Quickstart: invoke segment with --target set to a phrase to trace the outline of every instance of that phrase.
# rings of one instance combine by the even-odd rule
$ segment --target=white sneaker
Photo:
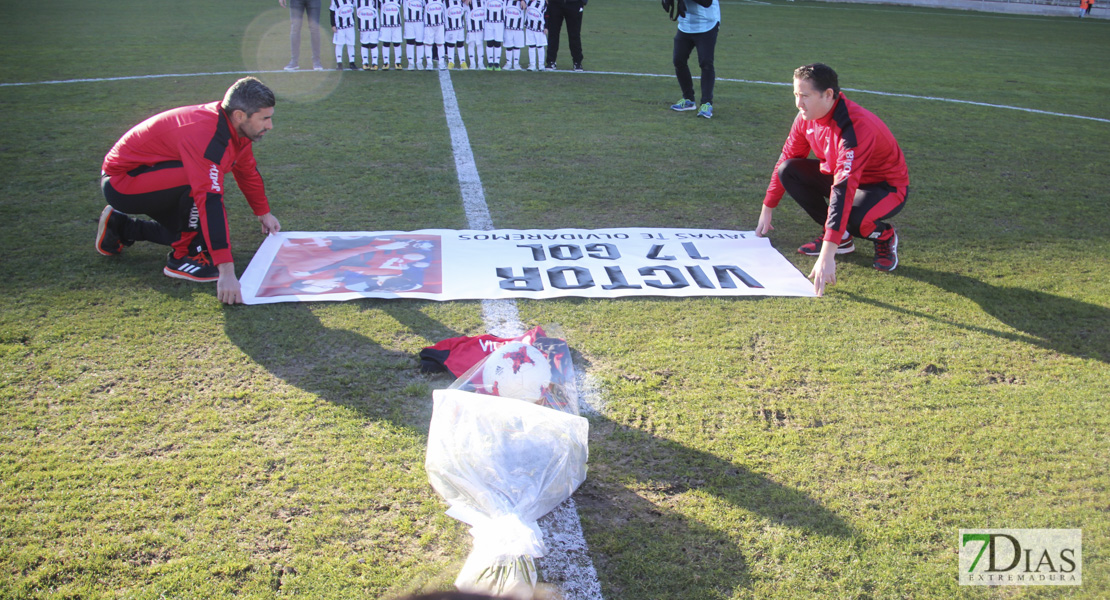
[[[287,65],[284,68],[285,71],[295,71],[299,68],[297,63],[293,62],[292,62]]]

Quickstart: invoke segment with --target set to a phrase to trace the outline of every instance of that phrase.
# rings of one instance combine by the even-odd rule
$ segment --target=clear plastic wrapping
[[[513,341],[504,344],[464,372],[449,388],[496,396],[507,397],[534,403],[574,415],[580,414],[576,384],[576,376],[569,348],[563,339],[545,336],[541,334],[529,343]]]
[[[459,590],[488,593],[511,598],[531,598],[537,577],[534,560],[546,552],[536,521],[571,496],[586,477],[588,420],[544,405],[545,398],[559,398],[568,391],[557,385],[538,402],[470,392],[463,389],[436,390],[433,394],[433,415],[430,425],[426,467],[432,487],[451,505],[447,514],[471,525],[474,547],[455,583]]]

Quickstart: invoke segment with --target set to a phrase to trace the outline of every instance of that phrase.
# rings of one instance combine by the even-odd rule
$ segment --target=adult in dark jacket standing
[[[581,40],[581,30],[584,11],[588,0],[549,0],[547,9],[548,51],[546,69],[556,69],[556,63],[560,42],[560,32],[565,21],[569,46],[573,63],[573,71],[582,72],[583,54]]]

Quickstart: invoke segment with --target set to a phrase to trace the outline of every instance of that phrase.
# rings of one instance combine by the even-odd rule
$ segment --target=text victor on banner
[[[268,236],[241,277],[246,304],[374,298],[407,298],[437,300],[581,297],[612,298],[631,296],[814,296],[812,283],[765,240],[747,231],[649,228],[616,228],[612,229],[502,230],[423,230],[408,232],[285,232]]]

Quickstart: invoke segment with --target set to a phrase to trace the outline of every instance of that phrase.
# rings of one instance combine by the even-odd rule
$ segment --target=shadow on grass
[[[735,589],[751,587],[751,577],[745,553],[759,550],[741,547],[728,529],[744,530],[752,528],[750,522],[731,527],[725,521],[717,522],[684,516],[671,507],[685,505],[686,512],[698,512],[719,502],[751,512],[753,520],[765,520],[769,528],[790,528],[801,538],[820,536],[843,538],[845,544],[856,535],[849,524],[809,495],[708,453],[602,417],[591,419],[591,454],[605,459],[591,462],[591,474],[575,496],[591,534],[590,550],[605,578],[610,596],[633,598],[711,598],[732,596]]]
[[[592,557],[612,591],[621,597],[652,598],[694,598],[727,597],[733,589],[751,585],[746,558],[734,539],[715,524],[689,518],[669,508],[669,498],[697,489],[781,526],[799,529],[802,535],[852,536],[851,530],[843,520],[809,496],[718,457],[596,415],[591,420],[590,443],[600,460],[591,461],[591,476],[574,497],[594,521],[597,541],[589,541]],[[360,333],[326,326],[308,303],[291,303],[228,311],[225,328],[228,338],[255,361],[281,380],[333,403],[354,409],[370,419],[385,419],[426,436],[431,415],[430,389],[447,387],[454,379],[449,375],[421,375],[417,356],[388,349]],[[413,333],[431,340],[462,335],[418,311],[419,302],[360,302],[360,311],[383,311]]]
[[[889,310],[941,322],[972,331],[1008,340],[1032,344],[1058,353],[1110,362],[1110,310],[1104,307],[1043,292],[1014,287],[996,286],[968,276],[912,266],[901,266],[896,274],[936,286],[975,302],[988,314],[1022,333],[1007,332],[953,321],[917,311],[896,307],[881,301],[848,293],[853,299]]]
[[[441,383],[445,388],[451,380],[420,374],[418,361],[412,353],[383,348],[379,343],[358,332],[326,326],[314,311],[312,303],[282,303],[227,311],[225,330],[230,340],[257,363],[285,382],[335,404],[353,409],[369,418],[389,420],[395,424],[426,434],[431,414],[430,389]],[[440,339],[462,335],[419,311],[419,303],[400,301],[359,301],[359,310],[363,312],[383,312],[414,333]]]

